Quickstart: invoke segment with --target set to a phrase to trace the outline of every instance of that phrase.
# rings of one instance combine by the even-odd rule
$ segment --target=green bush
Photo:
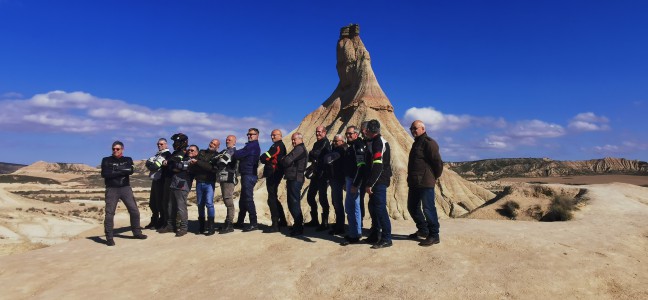
[[[575,199],[564,196],[557,196],[553,198],[553,199],[548,211],[546,215],[544,215],[540,221],[546,222],[563,221],[567,221],[572,219],[573,215],[572,211],[576,210],[577,200]]]

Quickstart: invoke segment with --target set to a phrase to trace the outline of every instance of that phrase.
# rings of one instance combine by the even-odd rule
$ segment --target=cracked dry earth
[[[411,221],[393,221],[394,247],[373,251],[366,243],[344,247],[337,245],[342,239],[308,229],[304,238],[290,238],[282,234],[265,234],[260,231],[245,233],[238,231],[231,234],[208,237],[190,234],[178,239],[170,234],[157,234],[148,230],[149,239],[143,241],[128,239],[130,232],[126,231],[116,240],[117,246],[108,248],[100,241],[101,229],[98,225],[86,234],[87,238],[80,238],[46,248],[0,257],[0,283],[4,299],[44,298],[59,299],[99,298],[182,298],[215,297],[223,299],[293,299],[374,298],[421,299],[544,299],[548,298],[591,299],[648,299],[648,188],[625,184],[610,184],[579,186],[588,189],[589,204],[575,213],[573,221],[548,223],[519,221],[465,219],[441,219],[441,244],[424,249],[405,237],[415,229]],[[122,213],[115,223],[119,226],[127,226],[126,214]],[[216,212],[222,217],[222,207]]]

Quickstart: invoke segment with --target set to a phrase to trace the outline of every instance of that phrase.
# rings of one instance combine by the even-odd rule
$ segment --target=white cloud
[[[402,120],[402,122],[407,128],[414,120],[422,120],[428,131],[457,131],[471,126],[482,125],[486,125],[490,127],[504,127],[507,123],[502,119],[496,119],[485,117],[478,117],[467,115],[461,115],[445,114],[432,107],[424,107],[420,108],[416,107],[412,107],[406,111]]]
[[[565,131],[563,127],[559,125],[545,122],[538,120],[529,120],[525,121],[520,121],[516,123],[507,130],[508,135],[519,138],[552,138],[559,137],[565,135]]]
[[[567,128],[577,131],[600,131],[609,130],[610,128],[608,124],[609,123],[609,119],[603,116],[598,116],[590,111],[585,113],[580,113],[570,120]]]
[[[263,132],[268,132],[275,127],[281,127],[269,121],[254,117],[232,117],[220,114],[182,109],[173,110],[147,107],[128,103],[124,101],[97,97],[85,92],[67,92],[59,90],[35,95],[29,99],[0,101],[0,131],[7,130],[26,132],[56,132],[97,133],[118,131],[123,138],[148,136],[152,133],[168,132],[177,132],[182,128],[186,128],[185,133],[207,138],[219,137],[223,138],[229,134],[239,133],[242,137],[249,127],[259,128]]]

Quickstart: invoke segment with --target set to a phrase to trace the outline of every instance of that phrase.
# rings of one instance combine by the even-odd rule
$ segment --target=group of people
[[[265,232],[279,232],[282,227],[289,227],[284,209],[278,197],[278,188],[282,180],[286,181],[287,203],[293,222],[288,235],[299,236],[304,234],[304,226],[315,227],[318,232],[328,230],[330,235],[344,235],[343,245],[360,243],[365,208],[364,197],[368,195],[367,207],[371,218],[371,225],[368,237],[362,241],[372,245],[373,250],[392,246],[391,224],[387,209],[387,191],[392,177],[390,145],[381,134],[381,125],[376,119],[361,123],[361,127],[348,126],[344,134],[337,134],[329,142],[325,126],[318,126],[315,133],[316,141],[310,151],[304,146],[302,133],[297,132],[291,135],[292,150],[287,152],[281,131],[275,128],[270,135],[273,143],[267,151],[262,153],[258,142],[259,130],[251,127],[247,134],[248,141],[242,149],[236,149],[236,136],[227,136],[225,149],[219,151],[220,141],[213,138],[207,149],[201,150],[195,145],[189,145],[187,136],[181,132],[172,136],[172,152],[168,147],[166,139],[160,138],[157,143],[158,152],[146,161],[152,181],[149,204],[152,212],[151,220],[145,229],[156,229],[160,233],[173,233],[180,238],[188,232],[187,198],[194,181],[198,210],[199,233],[207,235],[230,233],[237,229],[247,232],[259,229],[254,198],[254,188],[258,180],[257,171],[259,163],[263,164],[263,176],[266,180],[267,200],[272,222]],[[421,241],[418,245],[429,246],[439,243],[439,224],[435,204],[434,186],[444,170],[437,142],[427,135],[422,121],[417,120],[412,123],[410,130],[415,140],[409,155],[408,170],[408,210],[417,227],[417,231],[407,237]],[[134,238],[147,239],[140,226],[139,212],[129,184],[129,177],[133,172],[132,158],[123,156],[124,144],[116,140],[112,146],[112,156],[103,158],[101,167],[106,186],[106,215],[104,223],[107,245],[114,246],[113,219],[119,198],[127,206]],[[227,211],[223,225],[217,229],[215,225],[214,194],[218,182]],[[306,195],[310,211],[310,220],[305,224],[301,206],[302,188],[306,178],[310,180]],[[235,210],[233,199],[234,186],[241,182],[238,218],[234,221]],[[330,207],[327,195],[329,186],[336,223],[329,224]],[[249,223],[245,225],[245,217],[249,215]],[[317,199],[321,208],[320,216]]]

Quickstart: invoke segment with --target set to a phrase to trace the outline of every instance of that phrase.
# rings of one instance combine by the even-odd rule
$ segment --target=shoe
[[[280,232],[280,229],[278,225],[273,225],[267,228],[262,232],[266,233],[273,233]]]
[[[359,237],[354,237],[354,238],[347,236],[345,236],[345,241],[339,244],[342,246],[346,246],[351,244],[355,244],[359,243],[360,239]]]
[[[219,230],[219,234],[225,234],[230,233],[234,231],[234,227],[232,223],[228,221],[226,221],[224,225]]]
[[[319,221],[315,220],[317,219],[311,219],[313,220],[309,220],[311,221],[307,223],[304,223],[304,227],[315,227],[319,226]]]
[[[303,229],[292,229],[290,232],[289,236],[291,236],[291,237],[303,235]]]
[[[328,225],[323,223],[317,227],[316,231],[319,232],[328,230]]]
[[[150,223],[143,228],[145,229],[154,229],[156,226],[156,224],[152,222]]]
[[[181,229],[174,235],[177,237],[181,237],[187,234],[187,230],[185,229]]]
[[[106,245],[109,246],[115,246],[115,243],[113,239],[111,238],[107,238],[106,241]]]
[[[243,229],[244,227],[244,223],[237,223],[239,222],[235,223],[234,222],[233,227],[235,229]]]
[[[249,232],[254,231],[258,229],[258,224],[251,224],[247,226],[241,231],[245,232]]]
[[[336,229],[335,227],[328,232],[331,235],[343,235],[345,233],[344,229]]]
[[[136,233],[138,234],[134,234],[134,238],[142,240],[147,239],[147,235],[145,235],[141,233]]]
[[[207,231],[205,234],[206,236],[210,236],[214,234],[215,234],[215,230],[214,217],[208,217],[208,221],[206,228],[207,226]]]
[[[408,239],[418,240],[419,239],[424,239],[429,235],[426,233],[424,233],[420,231],[416,231],[416,232],[409,235],[408,234]]]
[[[198,222],[199,220],[199,229],[197,234],[201,234],[205,232],[205,218],[203,217],[199,217]]]
[[[288,224],[286,220],[280,220],[278,223],[278,225],[280,228],[283,227],[288,227]]]
[[[168,225],[163,227],[156,231],[159,233],[173,233],[174,231],[172,226],[168,226]]]
[[[440,238],[437,236],[429,236],[423,241],[418,244],[421,246],[428,247],[433,245],[435,244],[439,244],[440,242]]]
[[[371,249],[380,249],[390,247],[393,245],[392,241],[382,241],[372,246]]]

